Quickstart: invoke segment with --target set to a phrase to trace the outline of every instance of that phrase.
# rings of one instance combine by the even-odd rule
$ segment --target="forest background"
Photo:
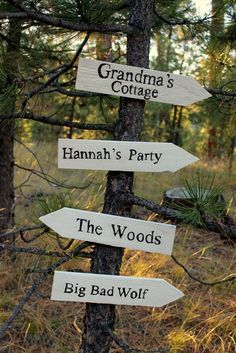
[[[57,141],[59,137],[112,140],[112,133],[119,110],[119,98],[78,91],[74,89],[78,57],[83,57],[125,64],[129,16],[131,1],[60,1],[0,1],[0,212],[0,233],[5,242],[1,246],[1,294],[0,305],[4,342],[0,352],[78,352],[83,329],[84,304],[61,304],[49,301],[51,282],[50,276],[34,297],[30,295],[15,315],[10,315],[35,282],[39,273],[53,265],[56,252],[59,257],[75,248],[78,243],[65,241],[52,232],[46,233],[44,227],[38,234],[38,217],[64,206],[96,211],[102,211],[106,181],[104,172],[62,171],[57,168]],[[236,123],[235,96],[236,18],[234,1],[212,0],[209,13],[198,15],[193,1],[154,1],[153,25],[151,33],[150,68],[194,77],[212,94],[211,98],[186,107],[150,102],[146,102],[141,137],[142,141],[173,142],[200,158],[199,162],[174,174],[135,173],[135,194],[160,204],[165,189],[186,185],[198,185],[224,195],[224,211],[230,219],[235,218],[235,139]],[[190,214],[186,211],[178,228],[173,258],[126,250],[121,269],[122,274],[136,276],[165,278],[184,291],[186,297],[161,309],[117,307],[116,334],[111,351],[118,352],[129,349],[125,342],[141,352],[147,350],[159,352],[199,352],[233,353],[235,349],[235,319],[233,294],[236,284],[232,281],[235,264],[234,246],[221,225],[221,214],[212,198],[203,210],[218,226],[216,234],[204,228],[199,213]],[[134,206],[133,214],[138,218],[170,222],[167,214]],[[63,265],[60,269],[89,271],[89,252]],[[33,243],[34,249],[42,249],[42,255],[22,249],[28,241]],[[46,23],[39,14],[62,20]],[[213,286],[207,285],[226,279],[230,280]]]

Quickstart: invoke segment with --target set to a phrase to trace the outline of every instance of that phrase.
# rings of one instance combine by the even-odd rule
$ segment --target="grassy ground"
[[[126,250],[121,271],[124,275],[165,279],[184,292],[185,296],[179,300],[161,308],[126,306],[117,306],[116,334],[131,346],[140,349],[142,353],[146,350],[165,349],[170,353],[234,353],[236,349],[235,283],[227,283],[215,286],[204,286],[192,280],[169,256]],[[86,306],[82,303],[67,303],[53,302],[49,300],[53,276],[49,276],[38,292],[25,306],[23,311],[17,318],[0,347],[0,353],[76,353],[80,351],[81,335],[83,328],[83,317]],[[32,147],[46,172],[63,182],[86,188],[81,190],[65,190],[52,183],[48,183],[34,175],[21,187],[18,187],[26,180],[28,173],[16,167],[16,221],[18,225],[33,224],[48,209],[59,208],[64,205],[90,210],[100,211],[102,207],[106,172],[72,171],[58,170],[56,164],[56,144],[46,146]],[[173,253],[191,272],[195,276],[207,281],[212,281],[223,278],[235,271],[235,250],[233,246],[224,242],[218,234],[184,225],[177,225],[177,231]],[[14,255],[4,254],[0,259],[0,320],[2,324],[38,275],[36,270],[50,266],[56,260],[49,257],[40,257],[33,255]],[[160,202],[163,191],[168,188],[181,185],[182,178],[191,176],[197,170],[201,169],[216,174],[216,181],[225,187],[224,195],[227,201],[231,200],[236,188],[235,181],[235,173],[227,174],[224,163],[205,163],[199,162],[174,174],[137,173],[135,180],[135,194]],[[35,159],[23,146],[18,145],[15,152],[17,163],[22,166],[40,169]],[[28,245],[59,251],[55,235],[47,234]],[[89,260],[77,258],[59,268],[64,270],[79,269],[89,272]],[[144,220],[154,216],[143,210],[135,209]],[[119,353],[123,351],[114,344],[111,353]],[[235,200],[231,205],[231,215],[235,216]],[[15,245],[26,246],[19,238]]]

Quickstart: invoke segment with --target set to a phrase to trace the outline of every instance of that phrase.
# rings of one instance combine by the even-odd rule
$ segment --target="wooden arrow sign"
[[[87,140],[71,139],[59,139],[58,144],[58,167],[68,169],[82,169],[105,170],[128,171],[153,172],[160,172],[169,171],[174,172],[198,160],[198,158],[192,155],[183,149],[171,143],[134,142],[118,141]]]
[[[207,98],[211,96],[193,77],[178,75],[166,72],[151,70],[142,68],[95,60],[80,59],[78,69],[76,83],[76,89],[85,91],[94,92],[138,99],[147,100],[185,106]]]
[[[163,279],[152,279],[132,277],[83,273],[76,273],[60,271],[55,271],[51,296],[52,300],[64,301],[83,302],[126,305],[145,306],[160,307],[180,298],[184,295],[181,291],[176,288]]]
[[[118,247],[126,247],[132,249],[143,250],[149,252],[153,252],[171,255],[175,234],[175,226],[167,224],[140,220],[129,218],[93,212],[84,211],[76,209],[66,208],[61,209],[41,217],[40,220],[50,228],[63,237],[110,245]]]

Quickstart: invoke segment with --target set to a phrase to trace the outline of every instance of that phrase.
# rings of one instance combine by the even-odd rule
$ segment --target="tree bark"
[[[139,33],[127,35],[127,65],[131,65],[148,68],[149,62],[150,37],[152,20],[153,0],[131,0],[131,14],[130,25],[135,26],[139,28]],[[113,330],[115,322],[115,305],[87,304],[84,322],[85,326],[83,337],[82,348],[82,353],[105,353],[109,352],[112,341],[107,329]],[[128,206],[122,200],[122,195],[133,192],[133,172],[109,172],[108,174],[103,212],[109,214],[130,217],[132,206]],[[142,120],[145,103],[144,101],[125,98],[120,98],[119,118],[116,125],[114,136],[114,140],[129,141],[139,141],[142,125]],[[119,272],[122,261],[123,249],[101,245],[97,245],[94,250],[92,258],[91,268],[91,272],[95,273],[117,275]]]
[[[74,115],[75,115],[75,111],[76,97],[73,97],[72,102],[71,108],[71,112],[69,117],[69,121],[72,123],[73,123]],[[67,138],[71,139],[73,135],[73,128],[71,125],[67,134]]]
[[[6,119],[0,123],[0,232],[5,229],[12,228],[14,223],[14,189],[13,185],[14,167],[13,146],[14,148],[14,119]],[[2,94],[13,82],[17,68],[17,61],[20,44],[21,30],[21,21],[13,19],[9,21],[8,41],[3,65],[7,73],[4,85],[0,89]],[[6,108],[4,106],[1,111],[5,116],[9,116],[13,114],[15,107],[16,95],[14,89],[8,99],[8,104]]]
[[[178,114],[177,127],[175,128],[175,132],[174,143],[179,146],[181,146],[181,128],[183,108],[182,105],[179,109]]]
[[[210,86],[216,86],[220,76],[222,78],[222,67],[217,63],[215,59],[215,54],[216,56],[218,50],[222,49],[222,44],[220,40],[219,41],[219,37],[224,31],[224,17],[225,13],[224,8],[224,3],[220,0],[212,0],[211,3],[212,8],[211,11],[213,16],[211,21],[210,32],[210,57],[209,55],[210,63]],[[216,116],[210,112],[208,120],[208,131],[207,152],[208,158],[211,159],[217,157],[219,157],[218,153],[219,137],[219,126],[216,122]],[[214,49],[214,54],[211,53],[213,47],[216,48],[216,53]]]
[[[229,160],[229,172],[232,173],[233,167],[234,157],[234,153],[236,141],[236,136],[233,136],[231,139],[230,148],[228,156]]]

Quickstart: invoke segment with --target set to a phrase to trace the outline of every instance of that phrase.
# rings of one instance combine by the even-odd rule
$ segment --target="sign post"
[[[94,60],[80,59],[78,69],[76,84],[77,89],[98,93],[173,104],[185,106],[211,96],[194,78],[154,70]],[[106,141],[67,139],[59,139],[58,146],[58,167],[68,169],[81,169],[148,172],[162,172],[169,171],[174,172],[198,160],[198,158],[172,143],[161,143],[118,141]],[[108,245],[171,255],[175,233],[175,226],[111,215],[66,208],[63,208],[40,218],[40,220],[60,235],[64,237]],[[183,296],[183,293],[162,279],[153,279],[85,273],[73,273],[60,271],[55,272],[51,300],[88,302],[93,303],[134,305],[160,307]]]

